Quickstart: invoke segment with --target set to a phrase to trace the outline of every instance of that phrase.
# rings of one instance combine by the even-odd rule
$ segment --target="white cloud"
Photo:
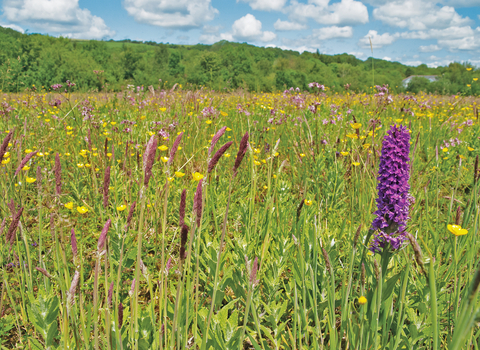
[[[78,4],[78,0],[3,0],[3,13],[7,20],[15,24],[21,24],[30,26],[38,30],[45,31],[51,34],[58,34],[73,38],[100,39],[113,36],[115,33],[107,26],[102,18],[92,15],[88,9],[81,9]]]
[[[211,6],[211,0],[124,0],[123,6],[130,16],[140,23],[144,23],[162,27],[178,29],[189,29],[202,26],[204,22],[212,20],[219,11]]]
[[[474,30],[469,26],[464,26],[462,27],[453,27],[442,29],[431,29],[427,31],[423,31],[405,32],[397,35],[403,38],[408,39],[437,39],[438,47],[447,49],[451,51],[464,50],[468,51],[471,50],[475,50],[480,48],[480,27],[478,27]]]
[[[365,56],[365,53],[363,52],[348,52],[349,55],[352,55],[356,57],[357,58],[361,58]]]
[[[232,31],[218,34],[216,33],[205,33],[199,37],[199,41],[206,44],[211,44],[221,40],[234,41],[261,42],[270,42],[276,39],[276,34],[270,31],[262,31],[262,23],[251,14],[247,14],[234,22],[232,25]]]
[[[353,36],[353,32],[352,27],[348,26],[342,27],[332,26],[330,27],[326,27],[315,29],[313,31],[313,37],[317,38],[320,40],[326,40],[334,38],[349,38]]]
[[[310,0],[308,4],[300,3],[296,0],[291,0],[291,4],[286,10],[289,14],[290,19],[296,22],[304,23],[308,21],[308,19],[313,19],[320,24],[327,25],[343,25],[364,24],[368,22],[368,11],[365,5],[359,1],[351,0],[341,0],[341,2],[328,5],[328,1],[320,0]]]
[[[398,0],[388,2],[373,10],[373,16],[377,19],[389,25],[403,28],[407,28],[411,30],[426,30],[432,28],[447,28],[453,26],[460,26],[469,24],[472,20],[467,17],[463,17],[457,13],[453,7],[447,6],[439,7],[434,2],[430,2],[423,0]]]
[[[255,10],[272,11],[280,11],[283,7],[285,4],[287,0],[237,0],[238,3],[240,1],[249,3],[250,7]]]
[[[392,58],[391,58],[387,56],[386,56],[382,58],[382,60],[391,61],[392,61]]]
[[[439,2],[443,3],[442,4],[455,7],[455,8],[464,7],[474,7],[479,6],[479,1],[477,0],[444,0]]]
[[[366,35],[360,39],[358,43],[361,47],[366,48],[370,48],[370,41],[371,39],[371,44],[373,48],[380,48],[384,46],[389,45],[396,41],[398,37],[397,33],[393,35],[386,33],[379,35],[377,31],[373,30],[370,30],[367,35]]]
[[[232,35],[235,39],[242,40],[246,40],[268,42],[276,39],[276,34],[272,32],[268,31],[262,31],[262,25],[261,21],[257,20],[252,14],[247,14],[234,22],[232,26]]]
[[[441,50],[441,49],[442,48],[437,45],[431,44],[433,45],[424,46],[420,46],[419,48],[420,52],[433,52]]]
[[[279,19],[274,23],[274,28],[278,31],[283,31],[302,30],[307,29],[307,25],[302,24],[288,21],[283,21]]]
[[[17,25],[13,24],[1,24],[0,22],[0,26],[5,28],[9,28],[15,30],[19,32],[24,33],[24,29],[21,27]]]

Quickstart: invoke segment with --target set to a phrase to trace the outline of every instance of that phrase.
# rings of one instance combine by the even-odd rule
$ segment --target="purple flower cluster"
[[[370,247],[371,252],[379,252],[389,243],[393,251],[399,249],[405,239],[405,233],[406,223],[409,218],[409,206],[413,201],[413,197],[409,194],[410,186],[408,182],[410,171],[409,157],[410,145],[410,134],[405,126],[401,126],[393,125],[384,139],[382,147],[382,153],[380,159],[379,174],[377,178],[379,182],[377,188],[378,192],[376,217],[372,223],[372,230],[378,230]]]

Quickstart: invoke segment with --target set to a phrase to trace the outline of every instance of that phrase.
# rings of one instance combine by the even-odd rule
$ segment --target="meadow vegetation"
[[[377,86],[375,93],[334,92],[312,83],[308,91],[296,88],[274,93],[249,93],[242,89],[224,94],[209,89],[193,90],[132,87],[118,93],[72,93],[76,85],[56,81],[51,93],[31,91],[0,95],[0,128],[1,254],[0,342],[5,349],[354,349],[478,349],[480,330],[476,323],[479,309],[479,180],[480,123],[477,97],[461,95],[454,96],[391,94],[387,86]],[[406,224],[407,237],[394,252],[388,248],[372,253],[378,174],[384,138],[393,125],[403,128],[411,199]]]

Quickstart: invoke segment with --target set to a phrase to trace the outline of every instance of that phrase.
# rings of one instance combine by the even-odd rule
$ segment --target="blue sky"
[[[23,31],[86,39],[127,39],[185,44],[205,43],[210,44],[222,40],[250,43],[259,46],[272,46],[299,51],[319,51],[327,54],[350,53],[361,59],[371,56],[370,39],[373,46],[373,56],[412,65],[424,63],[430,66],[446,65],[453,61],[461,62],[468,61],[480,67],[480,0],[246,0],[0,0],[0,25]]]

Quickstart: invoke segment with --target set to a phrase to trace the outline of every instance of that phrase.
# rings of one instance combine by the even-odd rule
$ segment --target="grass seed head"
[[[180,200],[179,213],[179,225],[181,228],[184,224],[185,213],[186,201],[186,190],[185,188],[182,192]]]
[[[239,167],[245,155],[248,145],[248,143],[249,135],[247,131],[244,136],[242,138],[239,147],[234,166],[233,171],[234,176],[236,176]]]
[[[226,125],[219,130],[217,132],[213,137],[211,143],[211,145],[208,150],[208,157],[210,157],[213,150],[216,144],[221,137],[225,132],[227,128]]]
[[[157,145],[157,140],[155,136],[153,134],[147,144],[144,156],[143,171],[144,169],[144,186],[147,187],[149,182],[149,180],[152,174],[152,169],[155,158],[156,151]]]
[[[182,228],[181,229],[181,234],[180,253],[180,259],[183,261],[186,257],[186,245],[188,236],[189,228],[187,225],[183,224]]]
[[[54,169],[56,186],[55,189],[56,195],[60,195],[61,193],[61,167],[60,158],[58,153],[56,153],[55,160],[55,164]]]
[[[48,278],[53,278],[53,276],[48,273],[46,269],[38,267],[36,267],[34,268]]]
[[[212,171],[215,167],[220,159],[223,155],[233,143],[234,142],[230,141],[223,145],[214,155],[210,161],[208,165],[208,173],[211,173]]]
[[[196,224],[198,228],[200,225],[202,213],[203,208],[201,207],[203,206],[202,199],[202,191],[203,179],[201,179],[198,183],[195,195],[194,194],[194,199],[193,210],[195,214],[196,218]]]
[[[37,151],[33,151],[33,152],[28,153],[20,163],[15,172],[14,176],[17,176],[18,174],[22,169],[30,160],[30,159],[38,153]]]
[[[174,142],[170,151],[169,159],[168,160],[167,165],[170,165],[173,161],[177,151],[183,135],[183,132],[181,132],[176,138]]]
[[[103,228],[100,235],[97,246],[98,252],[100,253],[103,249],[104,248],[107,237],[107,235],[109,228],[111,224],[111,219],[108,219]]]

